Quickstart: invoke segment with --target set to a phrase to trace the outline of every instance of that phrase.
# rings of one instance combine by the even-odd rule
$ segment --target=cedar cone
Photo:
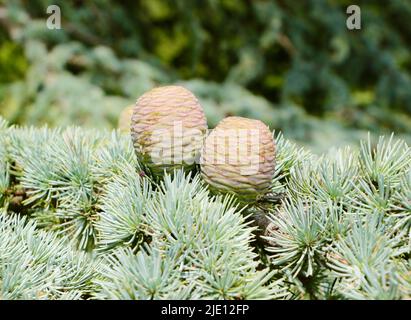
[[[270,190],[275,168],[275,146],[272,134],[267,126],[262,121],[238,117],[228,117],[221,121],[205,140],[200,162],[202,175],[205,180],[209,185],[211,190],[220,193],[230,193],[236,195],[240,202],[251,203],[256,201]]]
[[[164,170],[171,172],[175,169],[181,168],[190,169],[198,162],[199,155],[207,128],[207,121],[201,105],[197,99],[190,91],[183,87],[179,86],[166,86],[154,88],[142,95],[137,101],[133,109],[133,113],[131,119],[131,134],[133,143],[138,157],[151,171],[155,175],[163,176]]]

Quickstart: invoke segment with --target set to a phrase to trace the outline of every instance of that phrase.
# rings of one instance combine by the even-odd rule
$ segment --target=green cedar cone
[[[150,170],[155,176],[161,176],[166,171],[171,172],[175,169],[183,168],[187,170],[191,169],[198,162],[199,154],[203,144],[204,136],[207,130],[207,121],[202,107],[197,99],[190,91],[183,87],[179,86],[166,86],[154,88],[142,95],[137,101],[134,107],[131,119],[131,134],[133,143],[138,157]]]
[[[130,105],[125,108],[122,111],[119,116],[118,123],[118,129],[123,133],[130,133],[131,120],[132,112],[133,114],[134,105]]]
[[[275,146],[272,134],[267,126],[259,120],[255,120],[239,117],[228,117],[221,121],[205,140],[200,162],[202,176],[209,185],[211,190],[221,193],[228,193],[235,194],[241,202],[250,203],[254,202],[269,191],[273,178],[275,166]]]

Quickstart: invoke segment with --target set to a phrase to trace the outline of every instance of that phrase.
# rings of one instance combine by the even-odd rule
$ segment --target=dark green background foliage
[[[362,30],[349,31],[346,27],[346,9],[353,1],[312,0],[304,1],[232,0],[175,1],[159,0],[119,1],[37,1],[7,1],[1,6],[0,59],[0,113],[15,123],[49,123],[53,125],[77,124],[92,127],[115,127],[119,112],[145,91],[156,85],[181,82],[196,93],[204,106],[211,126],[215,125],[222,117],[231,114],[260,118],[274,129],[284,131],[286,136],[308,144],[321,152],[332,145],[350,143],[369,131],[379,134],[394,131],[408,139],[411,126],[411,52],[411,2],[399,0],[383,1],[356,1],[362,11]],[[51,4],[59,4],[62,15],[62,30],[46,29],[46,7]]]

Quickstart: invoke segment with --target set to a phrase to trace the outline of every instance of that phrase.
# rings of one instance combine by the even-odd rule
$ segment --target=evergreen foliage
[[[95,128],[113,128],[121,109],[135,102],[135,98],[154,86],[179,82],[195,93],[204,107],[211,128],[227,115],[235,115],[259,119],[286,134],[287,138],[306,143],[319,152],[327,151],[330,147],[365,140],[367,131],[387,135],[394,131],[410,142],[411,79],[410,30],[411,2],[402,0],[378,1],[355,1],[361,7],[361,30],[349,31],[346,26],[346,8],[353,3],[343,0],[272,1],[222,0],[189,1],[185,0],[95,1],[89,3],[55,0],[62,12],[62,30],[50,30],[46,28],[48,0],[6,0],[0,7],[0,40],[0,114],[14,123],[21,124],[64,126],[74,124]]]
[[[178,171],[154,183],[135,157],[129,136],[115,132],[99,131],[71,127],[58,129],[10,126],[2,119],[0,125],[0,294],[1,299],[167,299],[403,299],[411,297],[410,257],[411,243],[411,151],[407,144],[394,136],[382,138],[374,144],[371,138],[361,143],[362,148],[357,151],[347,148],[333,150],[322,156],[313,155],[308,150],[298,148],[281,134],[275,134],[278,151],[276,172],[272,186],[272,196],[250,207],[239,207],[234,197],[212,196],[196,171],[187,174]],[[269,222],[267,227],[255,226],[255,214],[261,214]]]
[[[24,217],[19,217],[14,214],[7,214],[3,212],[0,216],[0,299],[77,299],[87,297],[97,289],[93,281],[94,274],[99,268],[99,262],[85,253],[73,249],[66,237],[58,237],[57,234],[37,229],[35,222]]]

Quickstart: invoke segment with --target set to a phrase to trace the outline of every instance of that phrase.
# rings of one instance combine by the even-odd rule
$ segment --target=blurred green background
[[[233,0],[161,0],[117,1],[112,0],[78,1],[13,0],[0,2],[0,114],[15,124],[78,125],[101,128],[116,127],[121,109],[132,103],[145,91],[157,85],[181,83],[195,92],[204,107],[212,128],[226,115],[240,115],[264,120],[273,129],[282,130],[287,137],[321,152],[331,147],[353,143],[370,131],[376,135],[394,132],[411,142],[411,0],[374,1],[310,0],[305,1]],[[351,31],[346,28],[346,9],[352,3],[361,7],[362,29]],[[46,28],[47,6],[56,4],[61,8],[62,30],[50,30]]]

